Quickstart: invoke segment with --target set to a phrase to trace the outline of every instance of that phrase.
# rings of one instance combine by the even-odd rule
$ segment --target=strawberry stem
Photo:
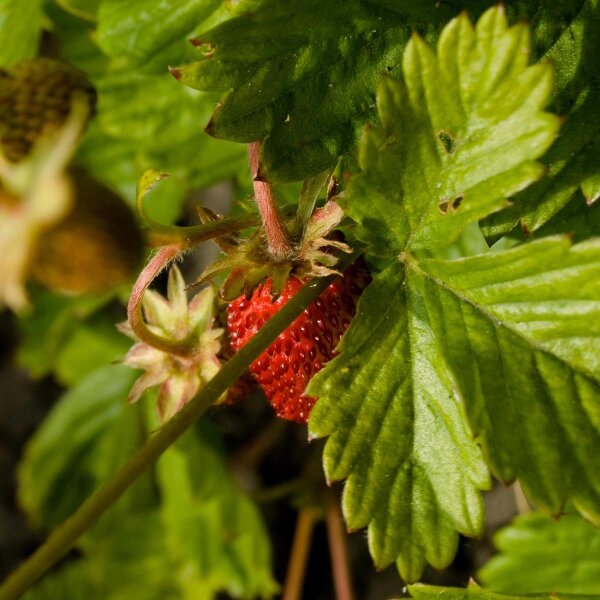
[[[260,142],[253,142],[248,145],[248,155],[256,199],[271,254],[278,263],[289,259],[292,253],[292,247],[290,239],[277,206],[273,189],[270,183],[261,179],[259,175],[259,168]]]
[[[194,349],[193,345],[184,341],[176,342],[160,336],[150,330],[145,322],[142,311],[144,293],[155,278],[165,267],[177,257],[180,252],[179,248],[175,246],[164,246],[158,252],[143,269],[133,287],[129,300],[127,309],[128,319],[131,327],[138,339],[157,349],[170,354],[187,355]]]
[[[326,517],[326,522],[331,560],[336,596],[337,600],[353,600],[354,597],[352,589],[352,585],[346,547],[346,533],[338,499],[332,490],[325,491]]]
[[[317,510],[313,507],[309,506],[301,509],[298,516],[290,560],[286,577],[285,586],[282,600],[297,600],[301,597],[302,587],[305,575],[307,559],[311,543],[312,536],[317,516]]]

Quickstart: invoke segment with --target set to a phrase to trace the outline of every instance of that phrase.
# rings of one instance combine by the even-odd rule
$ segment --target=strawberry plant
[[[0,0],[0,307],[17,336],[9,367],[51,387],[57,397],[22,449],[7,507],[25,516],[40,543],[13,559],[0,590],[0,599],[152,598],[384,598],[492,600],[600,597],[600,144],[600,3],[596,0],[545,2],[338,0],[168,0]],[[22,402],[9,391],[7,407]]]

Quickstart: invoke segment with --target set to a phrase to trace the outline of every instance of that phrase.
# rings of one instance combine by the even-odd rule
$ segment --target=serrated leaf
[[[148,63],[154,63],[156,70],[164,70],[171,60],[183,60],[189,53],[187,39],[198,25],[207,19],[221,4],[223,0],[132,0],[125,2],[118,0],[102,0],[98,13],[98,26],[96,40],[105,53],[112,56],[125,57],[131,64],[148,68]]]
[[[381,273],[363,294],[355,320],[340,346],[341,354],[311,381],[308,393],[320,397],[310,417],[309,430],[313,436],[330,436],[324,450],[324,467],[328,480],[347,479],[343,500],[343,508],[348,527],[355,529],[368,525],[370,551],[378,568],[396,561],[402,578],[408,581],[418,580],[427,562],[438,568],[448,566],[457,550],[458,532],[477,536],[483,529],[483,507],[479,490],[489,487],[488,475],[479,450],[471,438],[453,376],[433,336],[432,326],[420,290],[411,288],[402,266],[398,264]]]
[[[454,261],[424,260],[411,268],[422,283],[429,313],[435,315],[439,324],[437,338],[463,396],[471,425],[494,473],[504,481],[519,479],[528,497],[546,511],[558,515],[568,498],[572,498],[579,511],[591,520],[600,521],[600,472],[594,467],[600,439],[600,296],[600,240],[595,239],[571,247],[567,238],[548,238],[506,251],[481,255]]]
[[[42,0],[0,0],[0,38],[2,42],[0,46],[0,67],[8,67],[21,60],[32,58],[37,54],[44,21],[43,4]]]
[[[583,197],[579,196],[572,199],[568,204],[541,227],[535,234],[536,237],[541,237],[566,233],[575,243],[587,239],[600,236],[600,203],[596,202],[591,205],[588,204]]]
[[[443,587],[421,584],[409,586],[410,596],[416,600],[517,600],[597,600],[598,596],[555,593],[536,595],[502,594],[496,593],[479,587],[475,585],[469,587],[465,589]]]
[[[600,2],[596,0],[585,0],[571,4],[567,3],[557,10],[567,12],[550,25],[544,18],[537,26],[545,33],[567,21],[568,27],[563,27],[557,39],[550,35],[542,35],[541,56],[554,63],[557,75],[557,88],[551,104],[551,109],[566,117],[560,136],[542,160],[548,167],[548,176],[524,192],[515,197],[513,206],[484,220],[483,231],[492,243],[514,228],[518,221],[527,233],[536,231],[570,202],[576,202],[580,196],[579,188],[590,179],[598,176],[600,160],[600,145],[597,140],[600,129],[600,108],[597,99],[600,88],[600,26]],[[540,13],[544,16],[546,9],[541,8]]]
[[[545,592],[559,592],[585,594],[600,594],[600,529],[575,515],[562,516],[558,521],[535,513],[520,516],[512,523],[495,534],[494,542],[500,553],[492,558],[479,572],[479,576],[486,587],[498,592],[527,594]]]
[[[398,73],[402,50],[413,26],[429,32],[455,14],[455,10],[430,0],[417,4],[406,2],[365,2],[361,0],[302,0],[291,3],[266,0],[248,8],[240,15],[201,35],[197,41],[204,56],[199,62],[179,70],[178,75],[184,83],[198,89],[210,91],[229,91],[221,101],[207,129],[213,136],[240,142],[249,142],[264,138],[261,156],[262,170],[273,180],[289,181],[305,179],[335,165],[338,156],[351,150],[359,136],[364,122],[375,119],[375,87],[382,73]]]
[[[386,77],[378,87],[378,105],[381,127],[367,131],[361,146],[360,159],[361,172],[352,178],[342,203],[348,214],[362,226],[356,231],[359,238],[372,244],[373,251],[385,255],[397,254],[407,248],[419,249],[443,246],[455,240],[465,226],[506,205],[508,197],[541,177],[544,168],[535,161],[552,143],[559,127],[559,118],[542,111],[552,92],[552,73],[549,64],[527,65],[530,49],[529,33],[525,24],[519,24],[509,28],[502,7],[486,11],[474,29],[465,13],[454,20],[442,31],[436,53],[420,38],[415,35],[406,48],[402,68],[403,82]]]
[[[452,560],[457,531],[474,536],[482,519],[478,493],[487,483],[476,445],[471,437],[464,411],[494,473],[506,482],[518,477],[529,498],[547,511],[558,514],[569,497],[587,518],[600,520],[600,474],[595,467],[600,438],[600,240],[592,240],[572,247],[566,238],[549,238],[512,249],[455,260],[425,259],[419,261],[408,255],[381,273],[364,293],[355,319],[340,345],[340,355],[313,378],[307,392],[319,398],[308,425],[313,436],[328,436],[323,461],[328,479],[347,479],[344,495],[344,514],[351,529],[369,525],[369,545],[376,564],[384,566],[396,558],[402,577],[410,581],[418,579],[426,560],[438,568]]]

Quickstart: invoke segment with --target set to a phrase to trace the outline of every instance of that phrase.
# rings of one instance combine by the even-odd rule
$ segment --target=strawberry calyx
[[[314,209],[318,195],[331,177],[331,173],[325,172],[305,182],[300,195],[298,211],[292,219],[285,219],[276,204],[272,186],[259,174],[258,159],[258,143],[249,144],[249,156],[256,198],[263,225],[250,239],[245,240],[229,235],[214,240],[226,255],[205,269],[194,285],[202,284],[223,272],[229,272],[220,292],[223,300],[230,301],[242,294],[249,297],[257,285],[269,278],[271,295],[275,298],[279,295],[292,275],[300,279],[339,274],[336,268],[339,252],[351,252],[350,246],[339,240],[331,239],[330,235],[341,222],[344,216],[343,209],[333,200],[329,199],[322,208]],[[202,208],[198,214],[204,224],[216,217]]]

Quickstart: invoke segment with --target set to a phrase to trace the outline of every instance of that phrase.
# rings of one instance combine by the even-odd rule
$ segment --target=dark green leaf
[[[353,529],[369,525],[369,546],[377,567],[384,567],[396,560],[402,578],[408,581],[418,580],[427,562],[438,568],[448,566],[457,550],[458,532],[477,536],[483,529],[483,506],[479,491],[489,486],[488,474],[479,451],[469,432],[460,397],[451,372],[436,340],[421,290],[409,285],[402,265],[393,265],[381,274],[365,292],[359,304],[358,314],[339,348],[341,354],[310,382],[309,393],[320,397],[310,418],[309,429],[313,436],[330,436],[324,450],[324,468],[329,481],[347,478],[342,505],[348,526]]]
[[[403,63],[403,82],[386,77],[379,86],[378,101],[381,127],[367,131],[360,152],[361,173],[352,178],[347,195],[341,200],[346,212],[361,225],[356,235],[372,245],[375,252],[386,255],[397,254],[407,247],[415,249],[443,246],[455,240],[465,226],[506,205],[506,198],[539,178],[543,173],[543,167],[534,161],[550,146],[558,130],[559,118],[542,111],[552,91],[552,73],[549,65],[527,66],[530,51],[529,32],[524,24],[508,28],[503,10],[495,7],[484,14],[474,28],[465,14],[449,23],[441,35],[436,53],[422,40],[415,36],[406,47]]]
[[[0,67],[7,67],[16,62],[36,56],[44,22],[43,4],[42,0],[0,0]]]
[[[364,123],[375,119],[375,88],[382,73],[399,73],[402,50],[413,26],[424,32],[433,30],[457,11],[430,0],[416,4],[409,2],[368,2],[360,0],[301,0],[294,3],[265,0],[242,14],[201,35],[197,42],[205,56],[200,61],[178,71],[182,81],[192,87],[208,91],[229,91],[218,106],[207,130],[217,137],[242,142],[264,139],[261,158],[264,171],[274,180],[300,180],[314,175],[334,165],[338,156],[351,150],[362,130]]]
[[[65,10],[75,15],[84,19],[92,20],[92,21],[96,19],[97,12],[102,0],[57,0],[57,3]]]
[[[575,515],[562,516],[558,521],[536,513],[519,516],[512,524],[500,530],[493,538],[500,553],[484,566],[479,575],[484,585],[495,591],[527,594],[545,592],[558,592],[588,594],[600,594],[600,529]]]

